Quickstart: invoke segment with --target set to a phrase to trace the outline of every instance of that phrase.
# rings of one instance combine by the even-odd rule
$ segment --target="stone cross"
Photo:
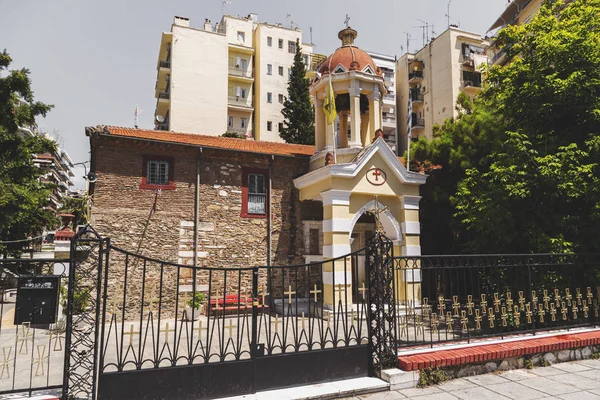
[[[474,306],[473,297],[472,295],[468,295],[467,298],[467,303],[466,305],[468,310],[468,314],[471,315],[473,314],[473,308]]]
[[[349,24],[350,18],[348,14],[346,14],[346,18],[344,22],[346,26],[347,29],[349,26]]]
[[[461,311],[461,318],[462,330],[464,331],[468,330],[468,325],[467,327],[468,321],[468,317],[467,319],[466,311]]]
[[[169,332],[175,332],[175,330],[173,329],[169,329],[169,323],[167,322],[165,326],[165,329],[160,331],[161,333],[165,333],[165,343],[168,343],[169,339]]]
[[[454,316],[458,316],[459,315],[460,305],[459,300],[459,296],[455,296],[457,295],[453,296],[453,304]]]
[[[578,319],[578,308],[575,304],[572,309],[573,317],[574,320]]]
[[[487,305],[486,294],[481,294],[481,303],[480,303],[482,314],[485,315],[487,311]]]
[[[583,302],[582,310],[584,314],[584,318],[588,319],[588,312],[589,308],[587,304],[587,302]]]
[[[36,370],[35,376],[43,376],[45,375],[45,371],[44,367],[50,355],[46,355],[46,345],[37,345],[37,356],[34,360],[34,365],[37,365]],[[41,369],[41,374],[40,372]]]
[[[536,291],[534,289],[532,292],[532,298],[533,308],[534,310],[537,309],[538,300]]]
[[[593,296],[591,287],[587,287],[587,299],[588,305],[592,305]]]
[[[495,311],[497,314],[500,310],[499,305],[500,307],[501,302],[499,298],[499,293],[494,293],[494,303]]]
[[[514,316],[513,314],[515,325],[520,325],[520,320],[521,316],[519,308],[516,304],[514,307]]]
[[[133,345],[132,344],[132,339],[134,335],[139,334],[139,332],[134,332],[134,328],[133,324],[130,324],[129,331],[127,332],[123,332],[123,337],[125,336],[129,336],[129,346]]]
[[[543,293],[544,293],[543,298],[544,306],[546,310],[549,308],[549,303],[551,299],[550,298],[548,294],[548,290],[544,290]]]
[[[506,309],[506,307],[502,307],[501,312],[502,326],[505,327],[507,326],[508,315]]]
[[[362,299],[366,301],[366,298],[365,293],[368,289],[365,286],[364,282],[362,282],[361,288],[358,289],[359,292],[361,292]]]
[[[571,306],[572,300],[572,296],[569,288],[566,288],[565,291],[566,294],[565,297],[568,306]]]
[[[494,328],[495,326],[494,321],[495,323],[495,315],[492,308],[490,307],[488,310],[488,314],[489,324],[490,328]]]
[[[291,304],[292,300],[292,295],[295,295],[296,293],[296,291],[292,291],[291,286],[290,284],[288,287],[288,292],[283,292],[285,293],[283,294],[288,296],[288,304]]]
[[[540,323],[544,323],[544,318],[546,310],[542,304],[539,304],[538,306],[538,310],[540,321]]]
[[[506,295],[506,306],[510,309],[512,309],[513,302],[512,298],[512,294],[511,292],[507,292]]]
[[[444,314],[445,310],[445,301],[444,297],[440,296],[438,299],[438,306],[437,306],[439,314],[442,315]]]
[[[581,290],[580,288],[576,288],[576,293],[577,303],[578,305],[582,305],[582,295]]]
[[[561,298],[559,289],[555,289],[554,291],[554,295],[557,309],[559,307],[560,307]]]
[[[561,311],[563,320],[567,321],[567,314],[568,310],[564,301],[563,303],[562,301],[561,306]]]
[[[453,332],[453,320],[451,312],[447,312],[446,315],[446,322],[447,330],[451,332]]]
[[[474,318],[476,325],[476,330],[480,330],[481,328],[481,324],[482,318],[480,314],[480,310],[479,309],[475,309],[475,318]]]
[[[552,321],[556,321],[556,315],[557,311],[553,302],[552,304],[551,302],[550,307],[550,313],[552,317]]]
[[[438,321],[437,314],[433,312],[431,320],[431,325],[432,333],[434,334],[438,333],[439,319]]]
[[[0,379],[4,379],[6,373],[6,378],[10,378],[10,366],[13,361],[14,361],[14,357],[11,357],[12,351],[12,347],[3,347],[2,350],[3,355],[3,359],[0,360]]]
[[[524,306],[525,300],[523,291],[519,291],[519,298],[518,302],[519,302],[521,312],[523,309],[524,311]]]
[[[431,309],[431,305],[429,305],[429,301],[427,297],[426,297],[424,298],[423,299],[422,311],[423,313],[423,318],[428,318]]]
[[[309,293],[314,295],[314,298],[315,304],[318,300],[318,296],[322,291],[317,289],[317,285],[315,283],[314,286],[314,290],[311,290]],[[363,282],[363,286],[364,288],[364,284]],[[364,295],[363,296],[364,298]]]
[[[526,316],[528,324],[531,324],[532,322],[532,316],[533,314],[531,310],[531,306],[530,304],[526,304]]]

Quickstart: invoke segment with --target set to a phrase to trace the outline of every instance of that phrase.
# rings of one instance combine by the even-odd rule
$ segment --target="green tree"
[[[5,49],[0,55],[0,254],[18,254],[27,242],[3,243],[9,241],[21,240],[41,233],[45,227],[54,226],[56,219],[53,213],[45,208],[51,188],[40,182],[41,169],[34,165],[32,155],[55,151],[54,143],[38,135],[28,133],[26,129],[21,131],[19,127],[27,127],[33,130],[36,126],[35,117],[44,116],[53,106],[34,101],[28,69],[9,70],[12,59]]]
[[[486,253],[555,252],[599,252],[600,244],[596,239],[600,233],[600,54],[600,0],[576,0],[567,6],[560,1],[546,1],[537,15],[527,24],[509,27],[499,32],[498,41],[507,53],[509,63],[504,66],[493,66],[487,71],[486,88],[472,107],[468,106],[458,120],[446,122],[432,143],[416,147],[417,157],[439,167],[432,175],[451,176],[439,190],[443,193],[432,195],[424,188],[424,203],[438,201],[448,208],[440,210],[451,222],[449,235],[460,238],[458,248],[463,251]],[[449,246],[456,250],[456,241]]]
[[[280,137],[288,143],[314,145],[314,114],[313,107],[310,100],[310,91],[309,93],[310,82],[306,75],[306,71],[302,56],[301,47],[298,39],[296,42],[296,50],[288,84],[288,95],[284,102],[284,107],[282,111],[284,118],[283,128],[280,133]]]
[[[465,178],[460,182],[455,199],[457,215],[463,225],[471,234],[469,248],[474,251],[507,252],[599,252],[600,215],[600,0],[576,0],[565,7],[563,1],[546,1],[535,18],[528,24],[510,27],[500,32],[499,39],[507,51],[509,62],[505,67],[495,66],[489,70],[487,81],[489,86],[482,96],[490,108],[498,111],[505,127],[488,157],[487,165],[468,169]]]

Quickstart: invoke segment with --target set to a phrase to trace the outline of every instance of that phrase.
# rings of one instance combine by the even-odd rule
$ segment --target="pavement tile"
[[[579,390],[600,389],[600,382],[596,379],[590,378],[573,373],[568,375],[568,376],[561,380],[561,383],[578,388]]]
[[[486,387],[489,385],[503,383],[508,382],[508,380],[503,377],[499,374],[484,374],[480,375],[468,377],[465,379],[478,385]]]
[[[580,360],[572,362],[572,363],[582,365],[588,366],[588,367],[596,369],[600,369],[600,360],[586,359],[584,360]]]
[[[579,372],[588,370],[592,369],[591,367],[584,365],[575,363],[565,362],[566,363],[561,363],[552,365],[552,368],[554,368],[567,372]]]
[[[598,388],[599,386],[600,388],[600,371],[592,369],[587,371],[577,372],[576,375],[582,376],[589,379],[594,380],[599,382]]]
[[[514,370],[510,370],[499,374],[502,377],[512,381],[518,381],[529,378],[535,377],[538,375],[533,374],[530,370],[524,369],[518,369]]]
[[[508,398],[486,388],[477,386],[479,387],[468,388],[450,392],[453,395],[463,400],[483,400],[508,399]]]
[[[530,400],[539,399],[547,397],[547,394],[523,385],[518,382],[514,382],[509,382],[490,385],[485,387],[491,390],[507,397],[514,400],[521,399],[525,399]]]
[[[565,400],[600,400],[600,395],[587,391],[580,391],[582,392],[577,392],[563,395],[559,396],[560,399]]]
[[[437,386],[437,387],[446,392],[456,390],[474,387],[478,386],[476,384],[465,379],[463,378],[459,378],[461,379],[453,379],[445,382]]]
[[[410,398],[420,396],[428,395],[442,392],[442,391],[439,387],[435,386],[428,386],[430,387],[420,388],[412,388],[396,391],[403,395]]]
[[[552,366],[548,366],[550,367],[537,367],[530,370],[535,375],[544,377],[549,376],[553,376],[563,374],[567,373],[566,372],[558,369],[552,368]]]
[[[560,395],[580,391],[582,390],[576,387],[562,382],[566,382],[566,378],[561,375],[556,375],[548,378],[544,377],[537,377],[520,381],[518,383],[545,393],[549,395]]]
[[[451,394],[443,392],[439,392],[441,393],[436,393],[428,395],[415,397],[411,397],[410,399],[419,400],[458,400],[459,398],[454,396]]]
[[[386,392],[381,392],[368,395],[367,394],[363,395],[359,395],[358,398],[362,399],[375,400],[384,400],[403,399],[407,397],[396,391],[384,391]]]

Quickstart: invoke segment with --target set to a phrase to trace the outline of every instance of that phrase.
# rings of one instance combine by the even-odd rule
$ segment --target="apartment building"
[[[43,171],[39,178],[41,182],[54,186],[48,198],[48,203],[45,208],[57,212],[70,192],[70,188],[73,184],[72,178],[74,177],[73,168],[73,163],[67,152],[57,144],[56,151],[52,153],[37,154],[33,155],[33,163]],[[19,128],[19,135],[42,135],[47,139],[56,142],[56,139],[52,137],[47,133],[41,133],[26,127]]]
[[[296,40],[302,41],[302,32],[299,28],[291,29],[278,24],[259,23],[256,13],[242,18],[224,15],[219,23],[213,24],[208,18],[201,29],[191,28],[189,18],[175,17],[170,31],[162,34],[157,68],[155,129],[220,136],[226,132],[234,132],[252,139],[268,141],[282,141],[278,135],[284,121],[281,112],[287,91],[287,85],[296,47]],[[312,45],[302,44],[306,66],[314,69],[321,56],[312,54]]]
[[[504,11],[490,27],[487,32],[496,32],[505,27],[511,25],[518,25],[528,23],[537,13],[540,9],[543,3],[543,0],[512,0],[507,5]],[[499,49],[496,42],[492,39],[492,43],[487,51],[491,64],[505,65],[506,61],[505,54],[505,49]],[[569,3],[573,0],[564,0],[565,5]],[[496,34],[492,34],[493,39]]]
[[[461,91],[474,98],[481,90],[482,80],[480,65],[489,62],[484,50],[489,46],[489,41],[476,34],[461,30],[452,26],[416,53],[407,53],[396,61],[396,102],[398,113],[398,146],[400,155],[407,149],[409,136],[413,139],[421,137],[433,138],[433,125],[441,124],[447,119],[457,117],[456,104],[457,96]]]
[[[383,72],[384,83],[388,92],[383,96],[382,107],[382,128],[385,141],[396,154],[398,150],[398,136],[396,100],[396,60],[395,56],[384,55],[367,51],[375,63]]]

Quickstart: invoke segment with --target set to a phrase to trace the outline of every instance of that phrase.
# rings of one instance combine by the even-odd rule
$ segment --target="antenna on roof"
[[[416,40],[411,38],[411,34],[406,32],[402,32],[406,35],[406,52],[409,53],[410,53],[410,41],[414,40]]]
[[[418,21],[423,23],[424,25],[417,26],[413,26],[413,28],[421,28],[423,31],[423,46],[425,46],[429,41],[429,23],[425,21],[418,19]]]
[[[450,23],[451,19],[450,14],[450,5],[452,0],[449,0],[447,6],[447,13],[444,15],[448,18],[447,19],[448,28],[450,28]]]
[[[138,106],[138,105],[135,106],[134,115],[134,127],[137,129],[139,125],[139,118],[140,110]]]
[[[291,18],[291,14],[286,14],[286,19],[288,23],[289,25],[290,23],[290,28],[292,28],[293,21],[292,23]]]
[[[227,5],[231,4],[231,1],[225,0],[223,0],[221,1],[222,5],[222,14],[224,14],[224,7]]]

